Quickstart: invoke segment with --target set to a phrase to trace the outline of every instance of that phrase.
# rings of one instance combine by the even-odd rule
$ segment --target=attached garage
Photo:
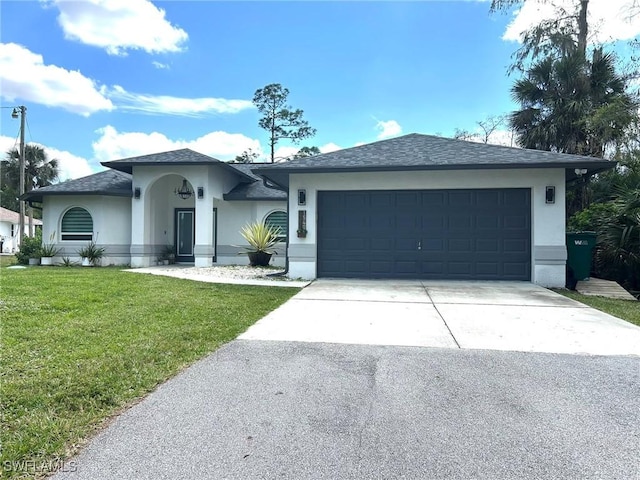
[[[510,280],[531,280],[531,209],[529,189],[460,189],[454,190],[363,191],[318,191],[318,211],[317,277],[457,279]]]
[[[613,167],[615,163],[595,158],[485,144],[418,134],[403,136],[324,154],[256,168],[252,171],[263,177],[267,185],[288,191],[289,242],[287,252],[290,277],[310,279],[320,277],[365,278],[529,281],[548,287],[563,287],[565,283],[566,253],[565,226],[565,185]]]

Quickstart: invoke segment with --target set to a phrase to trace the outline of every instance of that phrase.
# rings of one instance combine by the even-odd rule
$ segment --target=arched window
[[[89,212],[83,208],[77,207],[73,207],[64,214],[61,224],[61,240],[87,240],[91,241],[93,236],[93,221]]]
[[[287,213],[283,211],[274,211],[267,216],[264,221],[265,225],[278,229],[279,229],[279,240],[283,241],[287,235]]]

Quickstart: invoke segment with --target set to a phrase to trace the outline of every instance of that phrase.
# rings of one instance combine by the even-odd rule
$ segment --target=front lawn
[[[133,274],[110,268],[33,267],[19,270],[0,268],[0,315],[2,319],[0,372],[2,420],[0,464],[1,476],[8,478],[36,478],[60,465],[62,461],[72,455],[107,419],[192,363],[235,337],[256,321],[291,297],[298,289],[286,288],[209,284],[150,275]]]
[[[15,255],[0,255],[0,268],[12,265],[15,265],[17,262]]]
[[[557,292],[585,304],[609,314],[625,320],[636,325],[640,326],[640,302],[631,300],[624,300],[608,298],[596,296],[591,296],[583,295],[574,291],[564,290],[557,290]]]

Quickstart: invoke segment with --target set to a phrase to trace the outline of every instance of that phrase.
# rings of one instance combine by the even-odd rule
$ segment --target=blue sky
[[[507,76],[506,70],[520,30],[545,15],[540,9],[491,15],[488,1],[392,2],[256,2],[88,0],[77,2],[50,0],[0,2],[0,92],[2,107],[28,106],[26,140],[44,145],[52,156],[61,159],[63,178],[79,177],[100,169],[100,161],[185,147],[228,161],[247,148],[267,152],[267,133],[257,126],[259,115],[250,102],[256,89],[277,82],[290,89],[289,104],[301,109],[318,134],[302,144],[328,151],[413,132],[451,136],[456,128],[475,130],[475,121],[514,110],[509,89],[517,76]],[[20,122],[11,119],[9,108],[0,115],[0,147],[5,151],[16,144]],[[624,39],[637,35],[640,29],[637,21],[608,26],[605,34]],[[283,142],[278,154],[287,155],[298,149]],[[610,0],[620,5],[626,0]]]

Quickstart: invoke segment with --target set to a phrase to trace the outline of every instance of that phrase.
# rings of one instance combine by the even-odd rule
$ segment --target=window
[[[88,211],[79,207],[73,207],[64,214],[61,224],[61,240],[92,240],[93,232],[93,223],[92,218]]]
[[[286,238],[287,234],[287,213],[283,211],[276,211],[269,214],[265,219],[265,225],[278,229],[280,233],[278,237],[281,242]]]

